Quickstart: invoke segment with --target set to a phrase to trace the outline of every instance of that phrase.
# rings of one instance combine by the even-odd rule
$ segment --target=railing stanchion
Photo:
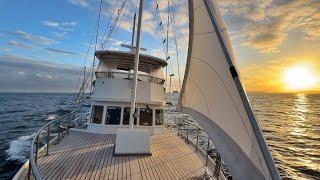
[[[47,142],[46,155],[50,154],[49,153],[49,149],[50,137],[50,124],[48,125],[47,134]]]
[[[189,127],[190,129],[189,125],[189,121],[187,124],[186,137],[186,141],[189,145],[189,137],[188,139],[189,135]]]
[[[40,136],[42,132],[47,130],[47,137],[46,142],[47,140],[46,155],[50,154],[49,153],[50,141],[50,136],[52,129],[56,129],[50,125],[55,126],[58,124],[58,130],[57,128],[58,134],[58,138],[56,135],[55,138],[57,137],[57,142],[58,144],[60,140],[64,133],[70,133],[68,132],[70,125],[70,121],[72,117],[72,115],[76,115],[75,114],[74,112],[68,114],[51,121],[44,126],[39,130],[38,130],[36,134],[33,138],[31,145],[30,152],[29,164],[28,173],[26,177],[28,180],[33,179],[37,179],[37,180],[41,179],[41,176],[38,169],[37,165],[37,161],[39,157],[39,153],[38,153],[40,146],[41,142],[40,141]],[[70,118],[68,119],[64,119],[63,124],[67,123],[67,129],[65,130],[64,131],[65,127],[61,128],[61,119],[64,118]],[[86,116],[89,113],[85,113]],[[84,115],[80,116],[83,117]],[[76,119],[77,120],[81,118]]]
[[[219,153],[217,153],[216,156],[215,165],[216,163],[215,168],[213,174],[213,176],[217,178],[218,180],[219,178],[219,177],[221,169],[221,157]]]
[[[199,128],[197,128],[196,141],[196,153],[198,151],[198,147],[199,135]]]
[[[81,127],[82,117],[81,115],[80,118],[79,116],[76,122],[76,127],[78,127],[76,128]]]
[[[28,175],[28,180],[31,180],[31,167],[32,169],[31,164],[31,160],[29,158],[29,162]]]
[[[185,139],[186,137],[186,131],[185,124],[185,120],[183,120],[182,125],[182,130],[183,130],[181,134],[182,134],[182,138]]]
[[[60,135],[61,137],[60,132],[60,127],[61,119],[59,119],[58,122],[58,144],[60,141],[60,137],[61,139]]]
[[[178,130],[178,137],[180,134],[180,129],[181,123],[181,119],[179,119]]]
[[[69,116],[69,118],[67,120],[67,135],[69,135],[69,124],[72,117],[73,111]]]
[[[36,142],[36,147],[35,158],[35,162],[37,166],[38,155],[39,143],[39,135],[37,135]]]
[[[208,155],[210,146],[210,140],[208,136],[207,148],[206,155],[206,162],[205,166],[208,166],[208,159],[209,153]]]

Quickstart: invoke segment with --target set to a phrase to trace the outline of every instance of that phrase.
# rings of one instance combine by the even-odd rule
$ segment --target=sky
[[[33,0],[0,1],[0,92],[73,92],[83,65],[89,66],[92,62],[97,32],[97,49],[101,49],[102,41],[104,49],[125,50],[119,44],[130,44],[133,14],[137,9],[137,0],[124,0],[120,1],[108,0],[103,0],[98,32],[96,28],[100,2],[99,0],[57,0],[53,1]],[[320,92],[320,0],[218,0],[219,7],[231,39],[236,60],[245,89],[249,92],[283,93],[292,92]],[[174,89],[179,89],[178,68],[180,72],[180,81],[182,81],[187,52],[188,36],[188,9],[186,0],[171,1],[175,17],[175,31],[170,26],[169,31],[169,73],[175,73]],[[167,0],[145,0],[142,42],[142,47],[147,48],[147,54],[165,58],[162,36],[165,36],[168,12]],[[306,79],[312,82],[299,88],[292,88],[287,79],[288,73],[293,79],[298,78],[301,82]],[[109,35],[110,26],[116,21],[116,17],[119,17],[113,32]],[[176,57],[174,38],[176,38],[179,52],[178,61]],[[297,68],[303,69],[306,76],[294,77],[301,72]],[[155,9],[157,3],[159,10]],[[163,25],[159,26],[161,20]]]

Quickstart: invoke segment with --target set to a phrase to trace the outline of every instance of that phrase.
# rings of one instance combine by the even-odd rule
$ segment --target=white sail
[[[185,75],[178,108],[183,112],[191,115],[204,129],[211,139],[229,168],[235,179],[280,179],[269,151],[257,122],[253,114],[245,93],[240,82],[235,64],[230,41],[221,17],[218,11],[218,7],[214,0],[189,0],[189,7],[190,27],[188,57]]]

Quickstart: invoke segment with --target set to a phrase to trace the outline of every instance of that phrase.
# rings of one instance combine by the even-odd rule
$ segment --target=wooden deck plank
[[[114,137],[112,134],[108,147],[108,149],[106,157],[104,161],[102,169],[100,169],[101,173],[99,177],[99,179],[105,179],[105,177],[107,173],[108,168],[110,164],[112,156],[113,146]]]
[[[156,149],[160,156],[161,157],[157,158],[161,160],[160,165],[164,166],[164,171],[168,178],[171,179],[179,178],[179,174],[183,172],[181,172],[181,167],[179,167],[179,173],[173,173],[172,170],[175,169],[176,169],[176,165],[172,160],[174,152],[173,154],[171,151],[172,147],[169,148],[164,146],[161,146],[162,143],[160,141],[159,145],[158,143],[153,146],[158,146],[160,147],[155,147],[155,151]],[[167,141],[166,143],[168,144],[171,142],[171,138],[166,137]],[[175,175],[175,177],[169,176],[171,175]],[[171,171],[169,175],[168,174],[169,172],[167,171]],[[178,150],[177,148],[176,150]],[[179,144],[178,145],[179,147]]]
[[[54,178],[49,176],[51,176],[51,174],[56,175],[56,172],[59,171],[59,166],[66,164],[69,161],[65,161],[69,158],[73,158],[67,153],[62,153],[65,152],[61,150],[55,151],[53,148],[52,154],[48,155],[51,157],[50,161],[47,161],[45,162],[46,166],[42,166],[45,168],[50,170],[51,171],[40,169],[40,171],[44,171],[49,172],[43,177],[48,178]],[[71,141],[71,138],[67,138],[69,139],[64,139],[56,146],[58,146],[62,148],[65,146],[63,146],[64,144],[69,146],[69,144],[73,144],[74,143],[69,141]],[[75,141],[78,139],[78,136],[74,137]],[[69,148],[71,147],[68,147],[65,149]]]
[[[91,156],[92,147],[93,148],[95,148],[95,146],[91,146],[97,144],[99,142],[98,139],[99,136],[98,136],[91,139],[93,140],[88,142],[88,147],[83,147],[87,150],[85,151],[79,156],[83,158],[82,159],[79,164],[80,165],[76,166],[74,170],[72,171],[70,179],[76,179],[85,172],[81,172],[82,169],[86,166],[88,161]]]
[[[175,135],[173,132],[168,131],[162,134],[155,135],[151,137],[151,148],[152,156],[114,156],[114,149],[115,135],[92,134],[84,132],[70,131],[70,135],[66,136],[61,142],[50,149],[50,155],[41,157],[38,162],[41,176],[45,179],[133,179],[149,179],[153,180],[164,179],[189,179],[198,178],[202,176],[204,172],[205,157],[199,153],[196,153],[194,147],[185,143],[184,140]]]
[[[142,170],[140,168],[139,161],[138,163],[138,158],[135,156],[130,156],[129,159],[130,169],[131,179],[143,179]]]
[[[106,157],[107,159],[108,152],[110,148],[109,147],[111,141],[112,136],[107,136],[106,140],[105,138],[106,143],[103,151],[100,157],[101,157],[100,161],[96,164],[98,164],[93,171],[94,171],[94,179],[98,179],[100,178],[100,174],[102,173],[101,169],[103,168],[103,164],[104,164]]]
[[[80,179],[80,180],[83,179],[83,180],[91,178],[92,172],[96,164],[98,164],[97,162],[101,161],[100,160],[98,157],[103,154],[102,153],[104,148],[104,144],[102,143],[100,143],[97,147],[92,150],[90,158],[88,159],[89,161],[87,162],[85,168],[80,172],[84,172]],[[99,141],[104,142],[104,140],[103,136],[99,136]]]
[[[87,150],[86,148],[82,147],[79,146],[79,147],[76,151],[75,155],[73,156],[77,157],[76,160],[70,160],[70,167],[69,167],[67,172],[63,175],[62,179],[70,179],[72,176],[74,171],[81,163],[84,157],[83,155]],[[82,139],[83,144],[84,143],[88,143],[93,141],[94,136],[86,136],[86,137]]]
[[[53,175],[49,176],[53,179],[62,179],[58,176],[63,176],[67,171],[70,167],[70,165],[74,164],[75,162],[75,154],[78,152],[75,150],[73,150],[73,155],[71,156],[69,156],[65,158],[60,158],[63,159],[60,163],[60,164],[56,169],[56,171],[52,173]],[[82,144],[81,142],[80,146],[78,145],[75,146],[77,147],[86,146],[86,144],[84,143]],[[82,151],[84,152],[87,150]]]

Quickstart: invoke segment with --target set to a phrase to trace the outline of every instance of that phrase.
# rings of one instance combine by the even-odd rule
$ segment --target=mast
[[[135,109],[136,98],[137,82],[138,71],[139,63],[140,44],[141,40],[141,28],[142,24],[143,10],[144,0],[140,0],[139,9],[138,24],[137,31],[137,35],[135,53],[135,60],[134,71],[133,80],[132,91],[131,96],[132,94],[131,100],[131,104],[130,119],[130,123],[131,129],[133,129],[134,123],[134,117],[136,116]]]
[[[132,37],[131,46],[133,47],[135,35],[135,30],[136,16],[136,12],[134,15],[133,26]]]

